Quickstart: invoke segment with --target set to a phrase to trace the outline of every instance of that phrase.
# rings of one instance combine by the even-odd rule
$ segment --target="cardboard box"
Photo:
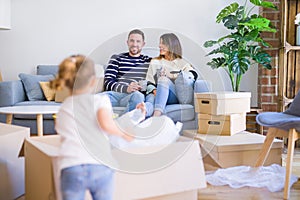
[[[220,92],[213,92],[195,93],[195,108],[196,112],[204,114],[219,115],[224,115],[250,112],[250,103],[251,93],[249,92],[236,92],[222,91]]]
[[[175,151],[181,152],[182,156],[178,157],[174,163],[159,170],[153,172],[136,174],[132,174],[124,172],[116,171],[115,176],[115,186],[114,199],[119,200],[141,199],[154,200],[165,200],[186,199],[197,200],[197,189],[206,187],[206,182],[201,154],[198,141],[194,141],[185,137],[181,137],[180,140],[170,146]],[[58,155],[58,151],[60,143],[60,137],[57,135],[53,136],[36,137],[25,140],[25,160],[26,166],[25,170],[26,176],[26,187],[25,198],[29,200],[55,198],[60,199],[59,182],[59,170],[57,170],[56,165]],[[159,147],[136,148],[139,153],[147,152]],[[118,158],[118,152],[113,151],[113,154]],[[120,160],[121,164],[127,160]],[[85,199],[89,199],[88,195]]]
[[[232,136],[223,136],[211,135],[197,134],[197,130],[185,130],[182,135],[198,140],[200,144],[203,157],[204,164],[206,170],[213,170],[217,168],[224,168],[243,165],[252,166],[255,164],[265,139],[265,136],[260,134],[252,133],[245,131],[236,134]],[[264,165],[266,166],[270,165],[274,163],[281,165],[281,157],[283,145],[283,140],[275,139],[273,143],[268,157]]]
[[[12,125],[0,123],[0,199],[6,200],[15,199],[20,196],[24,194],[25,189],[24,184],[24,158],[18,158],[19,151],[23,143],[24,139],[30,137],[30,130],[29,128]]]
[[[241,114],[220,115],[199,114],[198,115],[198,133],[203,134],[208,134],[219,135],[230,136],[245,130],[246,128],[246,113]]]

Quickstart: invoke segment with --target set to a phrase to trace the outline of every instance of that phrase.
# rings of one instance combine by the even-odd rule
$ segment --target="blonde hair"
[[[65,59],[60,63],[57,77],[52,81],[50,83],[51,87],[55,89],[60,90],[65,87],[69,89],[70,91],[83,88],[85,86],[89,83],[90,78],[95,75],[94,62],[90,59],[82,55],[75,55],[69,57]]]
[[[171,59],[172,60],[176,59],[177,58],[182,58],[182,48],[178,37],[173,33],[167,33],[162,35],[161,35],[160,39],[161,39],[163,44],[167,46],[169,50],[169,52],[168,52]],[[161,59],[164,58],[164,55],[159,55],[157,59]]]

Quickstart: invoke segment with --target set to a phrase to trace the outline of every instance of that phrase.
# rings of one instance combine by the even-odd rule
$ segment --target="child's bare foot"
[[[157,117],[162,115],[162,112],[157,110],[155,110],[153,114],[154,117]]]
[[[124,133],[123,137],[122,135],[123,139],[124,139],[129,142],[133,141],[134,140],[134,136],[130,135],[126,133]]]
[[[142,103],[137,104],[136,109],[141,109],[143,115],[146,116],[146,107],[144,102],[140,102]]]

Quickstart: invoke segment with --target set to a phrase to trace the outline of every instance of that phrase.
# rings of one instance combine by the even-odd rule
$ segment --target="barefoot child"
[[[55,128],[57,132],[61,137],[61,142],[59,163],[61,188],[62,198],[65,200],[84,199],[85,191],[89,191],[94,200],[111,200],[113,192],[113,170],[109,167],[111,163],[115,162],[111,154],[111,149],[107,135],[114,135],[124,139],[126,141],[132,141],[133,137],[123,132],[115,123],[112,117],[112,108],[108,97],[104,95],[94,95],[93,93],[96,83],[94,67],[94,63],[89,59],[81,55],[67,57],[59,66],[58,76],[51,82],[51,86],[56,89],[64,87],[68,88],[70,92],[70,96],[63,102],[57,116]],[[145,113],[143,105],[138,105]]]

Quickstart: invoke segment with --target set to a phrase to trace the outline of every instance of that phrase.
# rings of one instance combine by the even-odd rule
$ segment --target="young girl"
[[[61,144],[59,164],[61,171],[61,186],[62,198],[65,200],[83,200],[87,189],[90,193],[94,200],[112,200],[113,170],[107,166],[114,166],[115,162],[111,154],[111,149],[107,135],[113,135],[118,136],[127,141],[133,140],[133,137],[123,132],[115,123],[112,117],[112,108],[108,97],[104,95],[94,95],[93,93],[96,83],[94,67],[94,63],[89,59],[81,55],[67,57],[59,66],[59,70],[57,78],[50,83],[52,87],[58,89],[65,87],[69,89],[71,94],[62,104],[57,116],[55,128],[58,134],[61,135]],[[145,115],[144,104],[140,104],[136,107],[141,109]]]

